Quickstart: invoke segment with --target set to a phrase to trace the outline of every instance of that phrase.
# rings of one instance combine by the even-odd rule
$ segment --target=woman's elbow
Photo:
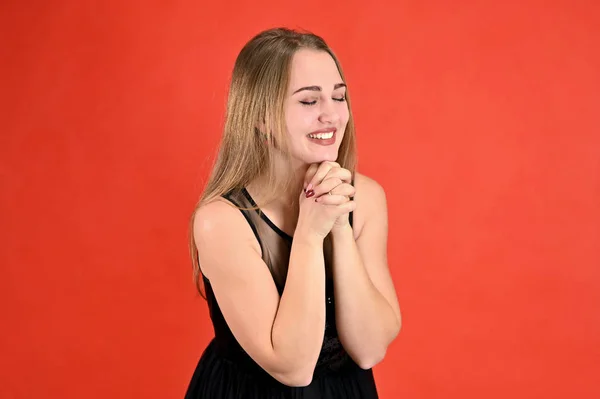
[[[305,367],[295,369],[285,373],[270,373],[274,378],[281,383],[287,386],[294,387],[304,387],[310,385],[312,381],[314,374],[315,365],[312,364]]]
[[[364,370],[368,370],[372,368],[383,360],[386,354],[386,349],[383,349],[373,353],[368,356],[364,356],[357,359],[356,362],[359,367]]]
[[[305,387],[311,384],[313,378],[313,374],[311,373],[309,374],[302,374],[295,376],[293,376],[283,382],[285,386],[286,385],[292,387]]]

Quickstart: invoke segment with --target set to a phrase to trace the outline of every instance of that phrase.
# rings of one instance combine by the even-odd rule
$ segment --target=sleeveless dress
[[[203,276],[206,297],[215,335],[201,356],[188,388],[185,399],[350,399],[374,399],[378,397],[372,370],[363,370],[354,362],[344,349],[338,337],[335,318],[335,302],[331,269],[331,242],[327,236],[324,243],[324,250],[326,273],[326,318],[324,340],[316,366],[312,382],[306,387],[289,387],[279,382],[262,369],[243,349],[235,339],[222,314],[211,287],[210,281]],[[281,230],[269,220],[267,216],[259,210],[240,210],[253,231],[261,247],[263,259],[270,270],[280,295],[284,288],[292,241],[292,237]],[[246,208],[257,206],[245,188],[236,190],[222,196],[239,207]],[[352,213],[348,217],[352,226]]]

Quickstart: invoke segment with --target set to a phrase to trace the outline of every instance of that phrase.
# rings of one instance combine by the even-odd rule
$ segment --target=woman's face
[[[327,52],[305,49],[301,49],[295,53],[292,60],[290,82],[284,106],[285,118],[289,143],[290,155],[296,160],[305,164],[320,163],[324,161],[336,161],[340,144],[342,140],[349,117],[348,105],[345,98],[346,88],[333,59]]]

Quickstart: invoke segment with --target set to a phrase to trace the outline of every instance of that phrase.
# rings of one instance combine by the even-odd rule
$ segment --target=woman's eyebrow
[[[294,92],[293,94],[306,90],[311,91],[322,91],[322,88],[319,86],[305,86],[307,87],[303,87],[295,91]],[[334,85],[334,90],[336,90],[342,87],[346,87],[346,84],[343,83],[339,83]]]

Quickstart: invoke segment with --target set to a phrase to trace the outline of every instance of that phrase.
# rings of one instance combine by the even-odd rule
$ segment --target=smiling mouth
[[[335,131],[329,131],[331,132],[321,133],[312,133],[308,135],[309,138],[316,139],[324,140],[333,138],[334,132]]]
[[[327,128],[325,129],[319,130],[311,133],[307,135],[310,139],[319,140],[329,140],[333,138],[334,137],[337,130],[336,128]]]
[[[332,145],[336,143],[336,130],[338,129],[332,128],[324,129],[316,131],[307,135],[308,140],[313,143],[322,146],[328,146]]]

